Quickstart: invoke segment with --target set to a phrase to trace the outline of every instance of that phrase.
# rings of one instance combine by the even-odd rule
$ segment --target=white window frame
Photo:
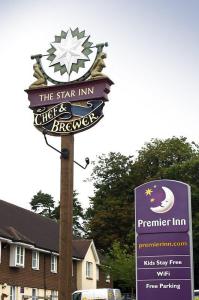
[[[12,300],[16,300],[16,287],[14,286],[10,286],[10,295],[9,299]]]
[[[107,274],[106,277],[106,283],[110,283],[110,274]]]
[[[86,261],[86,278],[91,279],[93,278],[93,263],[88,261]]]
[[[32,253],[32,269],[37,270],[39,270],[39,251],[33,250]]]
[[[54,290],[52,290],[51,293],[51,300],[58,300],[58,291]]]
[[[51,257],[51,272],[53,273],[57,273],[57,256],[52,254]]]
[[[37,300],[37,288],[32,288],[32,300]]]
[[[15,252],[15,256],[16,266],[19,266],[24,267],[25,257],[25,248],[21,246],[17,245],[16,244]]]
[[[100,275],[100,271],[99,266],[96,266],[96,280],[99,281],[100,280],[100,276],[98,275]]]

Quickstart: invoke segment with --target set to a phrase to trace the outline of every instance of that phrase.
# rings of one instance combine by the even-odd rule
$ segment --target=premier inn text
[[[138,219],[137,224],[138,228],[155,227],[173,226],[185,226],[186,224],[186,219],[180,219],[176,218],[168,219],[164,219],[158,218],[160,219],[152,220],[146,220]]]

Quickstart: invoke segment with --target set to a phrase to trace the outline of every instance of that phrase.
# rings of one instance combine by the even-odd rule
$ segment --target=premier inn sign
[[[191,218],[190,191],[190,187],[185,183],[169,180],[158,180],[144,184],[135,189],[136,231],[136,256],[137,266],[136,270],[137,300],[147,300],[145,299],[162,300],[192,300],[193,294],[193,266]]]
[[[70,29],[66,32],[62,31],[60,36],[55,36],[55,41],[51,44],[51,48],[47,52],[49,54],[42,54],[31,56],[37,61],[34,65],[34,76],[37,80],[26,90],[30,103],[29,107],[33,110],[34,122],[34,127],[51,135],[61,135],[74,134],[92,127],[102,119],[103,115],[103,109],[105,104],[108,99],[108,94],[110,91],[110,87],[113,83],[102,71],[105,66],[104,60],[107,56],[103,51],[104,46],[107,46],[107,43],[94,45],[90,42],[90,37],[85,35],[85,31],[80,32],[78,28],[74,30]],[[54,78],[50,75],[46,66],[46,58],[51,62],[49,67],[53,67],[56,73],[60,72],[59,76],[67,76],[66,81]],[[82,75],[78,77],[78,73],[81,68],[84,68],[86,63],[90,60],[89,56],[95,52],[95,58],[89,69]],[[48,82],[55,84],[48,87]],[[77,79],[73,76],[75,72]]]

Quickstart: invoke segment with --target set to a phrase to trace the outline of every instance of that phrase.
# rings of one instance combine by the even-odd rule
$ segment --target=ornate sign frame
[[[108,46],[108,43],[94,45],[89,41],[90,36],[86,36],[85,31],[81,31],[77,28],[74,30],[70,29],[66,32],[62,31],[60,35],[56,37],[50,48],[45,55],[39,54],[30,57],[37,60],[33,67],[34,71],[33,75],[36,79],[26,91],[30,102],[30,107],[33,111],[34,119],[34,125],[37,129],[50,135],[55,135],[59,136],[63,135],[74,134],[89,129],[101,120],[103,116],[103,108],[108,98],[108,94],[110,91],[110,86],[114,83],[106,76],[102,72],[105,66],[104,60],[107,55],[103,52],[103,48]],[[60,81],[51,77],[47,72],[43,65],[42,60],[46,58],[51,62],[49,67],[54,67],[54,72],[58,72],[62,75],[68,73],[68,81]],[[80,68],[85,68],[86,62],[90,61],[89,56],[95,47],[96,53],[94,60],[91,66],[85,73],[75,80],[70,80],[72,72],[78,73]],[[55,84],[48,87],[48,82]]]

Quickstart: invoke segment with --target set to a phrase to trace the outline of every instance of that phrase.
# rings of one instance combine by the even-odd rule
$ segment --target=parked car
[[[199,290],[194,290],[194,300],[199,300]]]
[[[134,298],[132,299],[132,297],[130,293],[124,293],[122,296],[122,300],[135,300]]]
[[[79,290],[75,291],[72,295],[72,300],[116,300],[115,298],[113,289],[107,288],[100,288],[102,289],[97,289]],[[119,298],[118,300],[120,300]]]
[[[114,300],[122,300],[122,297],[120,289],[113,289],[114,296]]]

